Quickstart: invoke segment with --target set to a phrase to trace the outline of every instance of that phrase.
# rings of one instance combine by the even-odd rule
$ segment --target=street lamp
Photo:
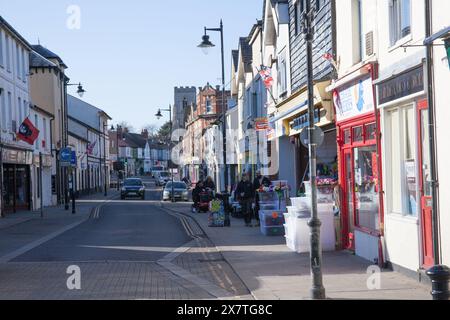
[[[65,123],[64,130],[64,148],[68,147],[68,119],[67,96],[67,87],[72,86],[77,86],[77,94],[82,98],[86,92],[83,87],[81,83],[73,84],[69,83],[69,78],[65,77],[64,82],[64,119],[63,123]],[[65,210],[69,210],[68,183],[68,172],[67,168],[63,168],[64,176],[64,188]],[[72,205],[74,208],[75,203],[74,197],[72,197]],[[74,192],[73,185],[73,175],[72,178],[72,192]]]
[[[225,73],[224,50],[224,33],[223,22],[221,19],[219,28],[204,28],[205,33],[203,35],[201,44],[197,46],[202,49],[205,54],[208,54],[210,49],[216,46],[209,40],[209,36],[206,31],[220,32],[221,38],[221,52],[222,74],[222,100],[223,126],[222,130],[223,140],[223,145],[224,177],[224,181],[225,191],[228,192],[228,172],[226,148],[226,112],[225,89]]]
[[[107,197],[107,174],[106,155],[106,133],[105,129],[108,125],[107,123],[103,123],[103,137],[104,147],[103,153],[104,163],[104,196]]]
[[[172,107],[173,106],[169,105],[169,109],[158,109],[158,111],[155,116],[159,120],[163,117],[162,112],[162,111],[167,112],[169,112],[170,121],[169,119],[170,126],[170,130],[169,147],[169,151],[171,150],[170,148],[172,140],[172,131],[173,127],[172,118]],[[174,185],[174,179],[173,168],[173,164],[172,164],[170,169],[171,169],[171,182],[172,189],[171,187],[172,202],[175,202]],[[170,156],[169,159],[171,158]]]
[[[311,1],[305,1],[306,5],[303,15],[303,31],[306,44],[307,58],[308,101],[309,133],[309,160],[311,187],[311,201],[312,217],[308,224],[311,230],[310,241],[310,257],[312,281],[311,296],[314,299],[326,299],[325,289],[323,285],[322,266],[322,252],[320,238],[320,232],[321,222],[318,216],[317,199],[317,183],[316,178],[317,174],[316,170],[317,166],[317,142],[315,136],[315,130],[314,115],[315,111],[314,98],[314,88],[313,79],[314,75],[313,64],[313,43],[314,35],[313,22],[315,11],[311,6]]]

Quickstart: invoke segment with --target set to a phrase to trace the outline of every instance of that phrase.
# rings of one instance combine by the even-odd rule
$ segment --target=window
[[[8,119],[7,124],[7,128],[11,130],[12,128],[12,103],[13,105],[12,97],[12,93],[10,92],[8,92],[7,109],[7,115]]]
[[[18,101],[16,102],[18,102],[17,106],[18,114],[18,118],[17,120],[20,125],[23,121],[24,120],[23,115],[22,102],[20,97],[18,97]]]
[[[19,45],[16,44],[15,48],[16,52],[16,66],[17,78],[21,79],[21,68],[20,49]]]
[[[36,114],[35,113],[35,118],[34,125],[38,130],[39,128],[38,115]],[[38,150],[39,150],[39,139],[36,139],[35,145],[35,149]]]
[[[388,183],[388,192],[390,199],[390,211],[394,213],[413,216],[417,215],[416,164],[415,160],[417,149],[415,135],[416,129],[414,107],[410,106],[389,111],[387,116],[388,132],[390,136],[390,145],[388,149],[390,152],[386,153],[387,160],[390,165],[388,173],[390,180]]]
[[[25,56],[26,58],[26,53],[24,49],[22,48],[21,52],[22,64],[22,81],[25,82],[26,82],[27,72],[27,66]]]
[[[212,113],[212,106],[210,97],[207,97],[206,100],[206,113],[208,114]]]
[[[4,56],[3,51],[4,45],[3,34],[0,29],[0,66],[3,67],[4,67]]]
[[[411,33],[411,0],[389,0],[390,30],[390,38],[391,46],[395,45],[398,41],[407,36]]]
[[[305,8],[305,1],[307,0],[297,0],[294,7],[294,13],[295,25],[294,23],[295,29],[295,35],[299,35],[301,32],[302,20],[302,16],[304,12]]]
[[[43,141],[45,142],[45,146],[43,143],[43,146],[46,150],[47,148],[47,119],[45,118],[43,118]],[[80,150],[81,150],[80,146],[79,149]]]
[[[7,128],[7,108],[5,98],[5,90],[0,88],[1,89],[0,102],[0,110],[1,120],[0,124],[2,129],[6,130]]]
[[[279,54],[278,61],[278,92],[279,96],[282,96],[286,94],[287,90],[287,76],[286,57],[286,53],[287,52],[283,51]]]
[[[5,36],[5,40],[6,58],[6,63],[7,71],[10,72],[11,72],[11,58],[10,43],[10,39],[8,35]]]

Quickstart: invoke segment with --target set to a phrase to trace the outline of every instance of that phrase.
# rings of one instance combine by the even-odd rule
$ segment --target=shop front
[[[3,157],[3,189],[2,193],[3,201],[3,206],[5,214],[14,213],[21,210],[30,210],[31,206],[31,199],[30,166],[32,163],[32,153],[29,151],[4,148],[2,153]]]
[[[421,268],[427,268],[434,265],[432,226],[432,207],[431,188],[432,184],[430,170],[431,165],[429,144],[428,111],[424,80],[424,65],[420,64],[377,83],[378,108],[381,112],[383,139],[382,139],[384,171],[385,175],[384,188],[386,196],[385,203],[386,220],[385,225],[385,231],[387,258],[393,267],[399,266],[415,271]]]
[[[271,128],[269,135],[269,140],[276,141],[280,156],[278,165],[280,170],[279,179],[288,181],[292,191],[290,195],[297,195],[305,191],[303,183],[309,179],[309,154],[308,147],[302,144],[301,139],[302,132],[309,126],[308,109],[308,94],[305,87],[305,90],[299,92],[278,107],[278,113],[269,120]],[[319,177],[331,177],[336,168],[337,147],[336,144],[336,130],[334,122],[334,112],[331,102],[331,94],[326,92],[326,87],[331,83],[328,81],[316,83],[314,87],[315,98],[314,105],[315,103],[314,123],[323,130],[325,138],[323,144],[317,149]]]
[[[380,185],[382,176],[381,171],[380,155],[378,136],[379,128],[374,101],[373,79],[372,74],[366,74],[362,73],[356,78],[334,90],[333,94],[336,111],[336,122],[338,133],[337,138],[339,149],[339,181],[341,193],[341,241],[342,249],[347,249],[353,251],[359,256],[376,263],[383,264],[382,243],[381,238],[383,234],[383,215]]]

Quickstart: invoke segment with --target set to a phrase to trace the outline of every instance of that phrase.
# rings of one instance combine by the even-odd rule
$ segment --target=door
[[[426,101],[421,101],[418,106],[419,138],[419,156],[420,164],[419,164],[421,205],[422,233],[423,266],[426,268],[434,265],[433,235],[432,210],[432,190],[431,167],[428,121],[428,110]]]
[[[353,173],[353,164],[352,149],[344,150],[344,177],[345,179],[343,193],[344,206],[343,223],[344,228],[343,229],[344,234],[343,237],[343,244],[345,249],[354,250],[354,231],[355,227],[354,202]]]
[[[28,210],[30,202],[29,195],[29,188],[30,174],[27,166],[17,166],[15,175],[16,177],[16,184],[15,188],[16,194],[16,209],[21,210]]]

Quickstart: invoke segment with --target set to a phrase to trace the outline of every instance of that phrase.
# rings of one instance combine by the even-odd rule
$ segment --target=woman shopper
[[[253,185],[248,175],[244,174],[236,189],[235,194],[235,200],[239,202],[242,209],[242,212],[244,216],[245,222],[246,227],[251,227],[252,217],[253,213],[252,207],[254,199],[254,190]]]

